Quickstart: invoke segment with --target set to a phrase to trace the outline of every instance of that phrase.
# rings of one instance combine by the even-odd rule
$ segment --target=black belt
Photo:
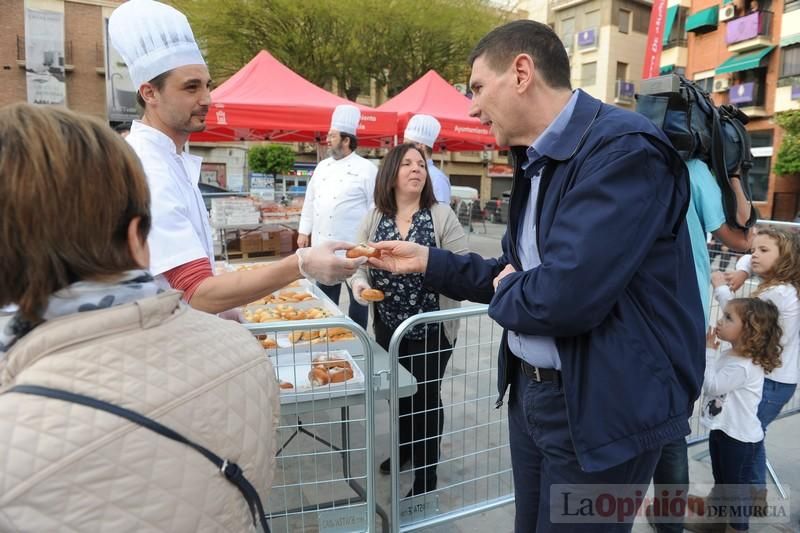
[[[553,369],[540,368],[532,365],[519,358],[521,371],[529,378],[537,382],[552,382],[560,384],[562,380],[561,372],[557,370]]]

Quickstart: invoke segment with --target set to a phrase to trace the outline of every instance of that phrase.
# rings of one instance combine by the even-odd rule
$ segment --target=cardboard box
[[[259,252],[263,251],[262,238],[260,233],[253,233],[246,235],[242,236],[240,240],[241,248],[242,253],[248,253]]]

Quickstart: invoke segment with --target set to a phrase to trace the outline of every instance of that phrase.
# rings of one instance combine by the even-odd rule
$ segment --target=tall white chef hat
[[[404,138],[405,142],[411,142],[420,143],[432,149],[439,134],[441,129],[441,125],[437,119],[429,115],[419,114],[414,116],[409,120],[404,133]]]
[[[188,65],[206,65],[186,17],[171,6],[152,0],[129,0],[115,9],[109,20],[109,36],[113,45],[127,65],[133,82],[137,90],[143,84],[172,69]]]
[[[360,120],[360,110],[355,106],[347,104],[343,104],[336,107],[333,113],[331,123],[331,129],[332,129],[355,136],[357,136],[357,131]]]

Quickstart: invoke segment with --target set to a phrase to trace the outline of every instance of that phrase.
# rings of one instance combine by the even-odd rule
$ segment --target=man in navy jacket
[[[425,284],[448,297],[490,303],[489,315],[505,329],[499,357],[498,408],[509,386],[509,428],[516,501],[515,531],[629,531],[633,514],[614,524],[572,499],[579,486],[593,485],[596,504],[600,489],[633,496],[636,488],[645,492],[663,444],[689,434],[690,409],[699,394],[703,374],[704,320],[684,217],[690,196],[687,169],[662,132],[640,115],[604,104],[579,90],[571,91],[569,62],[562,43],[549,27],[528,20],[511,22],[485,35],[471,55],[472,114],[491,127],[499,145],[512,147],[515,170],[508,225],[501,258],[486,260],[475,254],[460,256],[406,242],[377,242],[382,258],[369,260],[374,267],[400,272],[425,272]]]

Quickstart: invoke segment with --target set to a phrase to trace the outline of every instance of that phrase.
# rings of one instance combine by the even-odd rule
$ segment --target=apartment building
[[[661,73],[677,72],[695,81],[711,94],[717,104],[734,103],[751,118],[747,127],[752,139],[754,165],[750,172],[750,185],[753,197],[762,217],[780,220],[793,220],[800,207],[800,185],[796,177],[776,176],[772,170],[774,158],[782,139],[782,131],[774,122],[775,113],[790,109],[800,109],[800,24],[800,0],[669,0],[665,26],[664,49],[661,56]]]
[[[569,55],[572,69],[571,78],[573,87],[579,87],[597,98],[609,103],[632,109],[635,103],[634,96],[641,78],[652,0],[550,0],[547,21],[561,38]]]
[[[20,101],[43,104],[64,105],[76,111],[87,113],[108,120],[125,120],[126,110],[135,114],[135,96],[126,69],[117,67],[121,61],[112,54],[109,70],[105,44],[105,21],[122,0],[0,0],[0,106]]]

